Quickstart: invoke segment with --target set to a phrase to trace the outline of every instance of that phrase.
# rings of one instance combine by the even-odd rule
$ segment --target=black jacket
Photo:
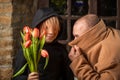
[[[68,59],[68,55],[67,51],[63,45],[58,43],[59,42],[55,42],[51,44],[45,44],[44,49],[46,49],[48,51],[50,59],[49,57],[49,61],[48,64],[45,70],[43,68],[45,61],[45,59],[43,58],[41,58],[39,64],[39,68],[40,80],[75,80],[72,78],[74,78],[73,74],[70,68],[69,67],[70,60]],[[15,59],[14,63],[15,61],[13,68],[14,66],[14,73],[18,71],[26,62],[25,58],[24,57],[22,52],[21,52],[17,54],[16,55]],[[28,75],[30,72],[28,66],[25,71],[22,75],[16,77],[12,80],[27,80]]]

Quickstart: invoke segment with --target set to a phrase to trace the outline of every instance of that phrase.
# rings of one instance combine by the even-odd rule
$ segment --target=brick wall
[[[11,20],[12,7],[11,0],[0,0],[0,80],[5,80],[9,79],[7,80],[11,79],[6,77],[7,75],[8,77],[11,76],[12,68],[12,64],[11,66],[12,60],[11,53],[13,53],[12,46],[13,40],[12,35]]]
[[[12,64],[14,57],[14,56],[17,52],[19,48],[20,31],[23,27],[23,26],[27,24],[27,25],[31,25],[31,23],[35,10],[36,12],[38,0],[0,0],[0,80],[11,80],[12,72],[13,71],[12,68],[14,65],[12,65]]]

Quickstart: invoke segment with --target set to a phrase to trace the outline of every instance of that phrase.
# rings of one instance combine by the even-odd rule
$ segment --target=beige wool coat
[[[82,54],[83,55],[81,55],[75,59],[74,59],[70,65],[71,68],[74,74],[78,79],[79,80],[120,80],[120,31],[109,27],[108,29],[104,23],[102,19],[98,24],[97,24],[84,34],[80,37],[78,39],[74,40],[69,43],[70,46],[75,45],[79,46],[81,48]]]

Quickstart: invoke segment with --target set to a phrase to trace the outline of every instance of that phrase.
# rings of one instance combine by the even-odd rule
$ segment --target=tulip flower
[[[36,28],[33,29],[28,26],[26,26],[23,28],[23,32],[19,32],[21,33],[22,40],[21,44],[23,51],[24,56],[27,62],[26,61],[26,65],[25,63],[24,65],[17,73],[12,76],[15,77],[23,73],[27,65],[31,73],[32,72],[38,72],[38,65],[40,60],[40,56],[43,56],[45,59],[46,57],[46,59],[45,63],[44,68],[47,66],[49,58],[48,53],[46,50],[42,50],[43,47],[45,42],[45,31],[41,31],[44,33],[41,34],[41,38],[39,38],[40,34],[39,36],[39,30],[40,29]]]
[[[30,33],[31,31],[30,27],[28,26],[24,26],[23,31],[25,33]]]
[[[33,32],[32,33],[33,37],[38,38],[39,36],[39,29],[38,28],[34,28]]]
[[[26,41],[30,40],[31,35],[28,33],[26,33],[24,37],[24,38]]]
[[[41,52],[41,56],[45,58],[48,57],[48,52],[46,50],[42,50]]]
[[[26,41],[24,44],[25,48],[27,48],[31,45],[32,41],[30,40]]]
[[[41,56],[45,58],[46,58],[46,62],[44,66],[44,70],[46,66],[47,66],[49,58],[48,52],[46,50],[42,49],[41,52]]]

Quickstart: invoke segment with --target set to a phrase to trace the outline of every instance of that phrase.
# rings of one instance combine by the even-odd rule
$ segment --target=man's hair
[[[88,14],[84,16],[79,19],[80,20],[85,20],[88,26],[88,27],[92,27],[96,25],[99,21],[100,20],[97,15],[93,14]]]

